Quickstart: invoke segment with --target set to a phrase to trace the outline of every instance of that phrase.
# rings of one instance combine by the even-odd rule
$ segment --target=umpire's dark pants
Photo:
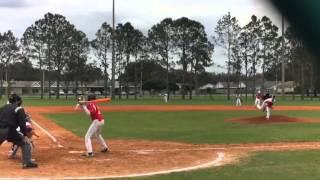
[[[23,135],[18,132],[17,132],[15,128],[1,128],[0,126],[0,145],[6,140],[15,144],[16,144],[21,147],[22,151],[22,163],[25,164],[30,163],[31,161],[31,145],[24,139]]]
[[[10,128],[4,127],[0,127],[0,146],[6,139],[7,141],[8,135],[8,129]]]

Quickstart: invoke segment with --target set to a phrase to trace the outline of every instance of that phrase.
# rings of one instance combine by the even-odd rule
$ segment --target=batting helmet
[[[89,94],[87,98],[89,100],[87,101],[96,100],[96,95],[94,94]]]

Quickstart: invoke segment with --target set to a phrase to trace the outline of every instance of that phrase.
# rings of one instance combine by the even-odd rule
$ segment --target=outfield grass
[[[110,138],[144,139],[155,140],[176,141],[190,143],[210,143],[215,144],[238,143],[280,142],[287,141],[316,141],[320,140],[320,123],[301,123],[277,124],[264,124],[252,125],[226,122],[225,119],[239,117],[250,117],[264,114],[257,111],[246,112],[242,111],[214,111],[210,112],[113,112],[105,113],[106,120],[106,124],[103,132],[105,137]],[[79,136],[83,137],[90,123],[84,113],[71,113],[66,114],[52,114],[46,115],[60,125],[70,130]],[[274,113],[279,114],[288,115],[294,117],[306,117],[319,118],[320,122],[320,112],[300,111],[282,111]]]
[[[262,152],[254,153],[248,159],[242,160],[239,164],[229,165],[225,166],[186,172],[180,173],[174,173],[166,175],[161,175],[148,177],[138,178],[132,178],[130,179],[149,180],[215,180],[213,179],[220,180],[318,180],[320,176],[320,170],[319,166],[320,162],[320,151],[287,151],[285,152]]]
[[[228,101],[225,95],[215,95],[213,96],[194,96],[191,101],[187,95],[185,100],[181,100],[181,96],[173,96],[171,100],[170,100],[168,104],[164,104],[162,97],[158,96],[153,96],[155,97],[149,96],[140,97],[136,100],[131,96],[128,100],[124,97],[120,101],[118,97],[110,103],[105,105],[185,105],[183,104],[190,105],[235,105],[235,98],[233,97]],[[36,96],[23,96],[24,104],[26,106],[48,106],[75,105],[76,101],[74,96],[69,96],[67,100],[65,96],[61,96],[60,99],[56,99],[53,96],[51,100],[47,97],[43,100]],[[306,98],[304,101],[297,97],[294,101],[290,96],[283,99],[279,97],[277,100],[276,105],[292,105],[311,106],[320,105],[320,98],[314,99]],[[243,100],[243,105],[252,105],[254,101],[250,95],[247,101]],[[6,98],[2,98],[0,101],[0,104],[4,104],[6,102]]]

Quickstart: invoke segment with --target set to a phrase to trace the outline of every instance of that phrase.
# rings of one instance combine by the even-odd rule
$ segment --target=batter
[[[104,119],[102,114],[95,103],[87,102],[89,103],[81,104],[81,106],[82,108],[87,115],[91,117],[92,122],[85,136],[85,144],[87,152],[83,155],[88,157],[92,157],[94,156],[93,151],[91,139],[93,135],[95,135],[102,147],[101,153],[102,152],[107,152],[110,150],[109,149],[104,139],[101,134],[102,127],[104,124]],[[97,97],[93,94],[89,94],[87,100],[89,101],[97,99],[95,98]]]

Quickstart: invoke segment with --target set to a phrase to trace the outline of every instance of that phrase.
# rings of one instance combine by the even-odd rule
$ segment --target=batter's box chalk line
[[[59,148],[63,148],[63,145],[60,144],[54,136],[45,129],[39,125],[36,121],[32,120],[33,125],[34,124],[42,131],[51,139],[53,143],[57,144],[58,149]]]
[[[85,159],[81,158],[83,159],[79,158],[64,158],[64,160],[69,161],[88,161],[88,159]],[[102,159],[90,158],[90,160],[98,162],[101,162],[112,161],[112,159]]]

